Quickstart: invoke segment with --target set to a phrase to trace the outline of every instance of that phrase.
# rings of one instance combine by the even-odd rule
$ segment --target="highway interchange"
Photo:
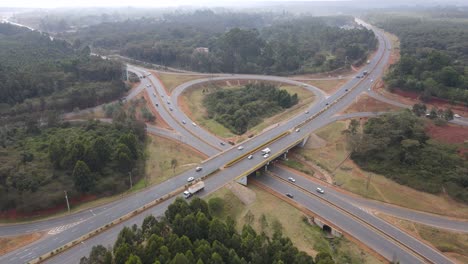
[[[373,59],[366,68],[370,72],[366,79],[352,78],[333,95],[327,98],[318,88],[300,82],[272,76],[238,75],[207,76],[207,78],[191,81],[176,88],[169,97],[161,83],[153,74],[143,78],[139,87],[127,96],[128,100],[144,89],[148,93],[152,105],[166,122],[177,132],[176,138],[210,157],[202,163],[203,172],[188,171],[156,186],[99,207],[58,218],[31,223],[6,226],[0,226],[0,236],[15,235],[45,230],[49,232],[59,226],[64,226],[63,231],[47,235],[39,241],[0,257],[0,263],[24,263],[33,259],[108,223],[186,184],[186,179],[191,176],[196,178],[216,172],[205,181],[206,187],[203,196],[220,188],[229,182],[239,177],[240,173],[262,168],[266,162],[280,156],[291,146],[299,142],[313,131],[341,118],[335,115],[351,104],[357,96],[363,92],[369,93],[370,80],[380,77],[389,57],[389,42],[384,36],[376,31],[380,45]],[[222,140],[206,131],[201,127],[192,125],[193,121],[180,110],[177,99],[180,94],[194,84],[227,79],[240,79],[265,80],[300,85],[314,93],[316,98],[307,113],[302,113],[291,119],[242,143],[244,148],[241,152],[228,144],[221,145]],[[282,194],[289,192],[294,194],[294,201],[365,244],[388,260],[396,258],[402,263],[452,263],[449,259],[436,250],[363,210],[363,207],[370,208],[403,218],[439,227],[464,232],[468,230],[468,222],[450,220],[446,218],[424,213],[415,212],[405,209],[357,198],[351,199],[346,195],[326,186],[327,194],[322,196],[304,190],[314,190],[318,183],[294,174],[297,180],[294,185],[285,181],[291,172],[277,167],[270,167],[273,174],[260,176],[254,180],[267,187]],[[140,224],[147,214],[161,215],[174,198],[172,198],[119,225],[92,238],[48,260],[47,263],[77,263],[82,256],[88,255],[92,246],[97,244],[112,245],[119,231],[125,225]],[[289,134],[268,145],[272,150],[272,154],[267,161],[256,151],[252,160],[242,159],[232,166],[217,171],[233,159],[250,152],[270,139],[289,131]],[[131,65],[128,69],[140,75],[149,75],[148,70]],[[356,113],[345,117],[352,117],[373,115],[376,113]],[[147,132],[164,133],[171,133],[149,127]],[[301,124],[300,132],[295,132],[295,128]],[[316,114],[315,119],[305,122]]]

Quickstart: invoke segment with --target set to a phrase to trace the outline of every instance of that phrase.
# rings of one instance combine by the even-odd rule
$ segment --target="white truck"
[[[266,149],[261,150],[262,155],[268,154],[272,151],[268,148],[264,148]]]
[[[205,186],[203,181],[200,181],[196,183],[188,187],[188,188],[183,194],[186,199],[187,199],[196,193],[204,189]]]

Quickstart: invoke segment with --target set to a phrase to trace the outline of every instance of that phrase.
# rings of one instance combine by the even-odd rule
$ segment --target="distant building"
[[[207,53],[209,52],[209,48],[205,47],[198,47],[193,51],[203,53]]]

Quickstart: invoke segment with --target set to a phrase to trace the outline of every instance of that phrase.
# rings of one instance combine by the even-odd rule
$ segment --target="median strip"
[[[391,240],[394,244],[398,245],[402,248],[405,248],[411,254],[430,263],[433,263],[429,259],[409,246],[401,242],[397,239],[393,237],[393,236],[378,228],[372,224],[365,221],[358,216],[351,212],[350,212],[343,208],[336,205],[322,197],[299,185],[291,183],[285,179],[274,173],[269,171],[267,174],[280,180],[288,184],[293,186],[309,196],[312,195],[317,198],[329,205],[346,214],[363,224],[369,227]]]

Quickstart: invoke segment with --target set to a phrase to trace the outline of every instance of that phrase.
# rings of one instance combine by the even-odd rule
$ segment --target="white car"
[[[318,187],[317,187],[316,191],[322,194],[324,194],[324,190],[322,188]]]
[[[249,155],[248,158],[249,160],[253,158],[253,155]]]
[[[196,123],[193,122],[192,125],[196,127],[197,126]]]
[[[264,154],[263,156],[265,159],[269,157],[271,155],[267,154]]]
[[[187,182],[191,182],[194,181],[194,177],[189,177],[187,180]]]
[[[243,146],[240,146],[236,149],[241,150],[245,149],[244,148]]]
[[[454,114],[454,117],[456,118],[460,118],[462,117],[458,114]]]
[[[168,110],[173,111],[173,108],[171,107],[168,108],[170,109]]]
[[[181,121],[183,122],[181,123],[186,124],[186,121],[184,120]]]
[[[288,181],[293,182],[293,183],[297,181],[292,177],[288,177]]]
[[[296,128],[298,129],[295,129],[295,132],[300,132],[300,128]]]
[[[197,168],[196,166],[196,172],[198,172],[202,170],[202,167],[198,166]]]
[[[306,109],[305,114],[308,114],[310,112],[307,110]]]

